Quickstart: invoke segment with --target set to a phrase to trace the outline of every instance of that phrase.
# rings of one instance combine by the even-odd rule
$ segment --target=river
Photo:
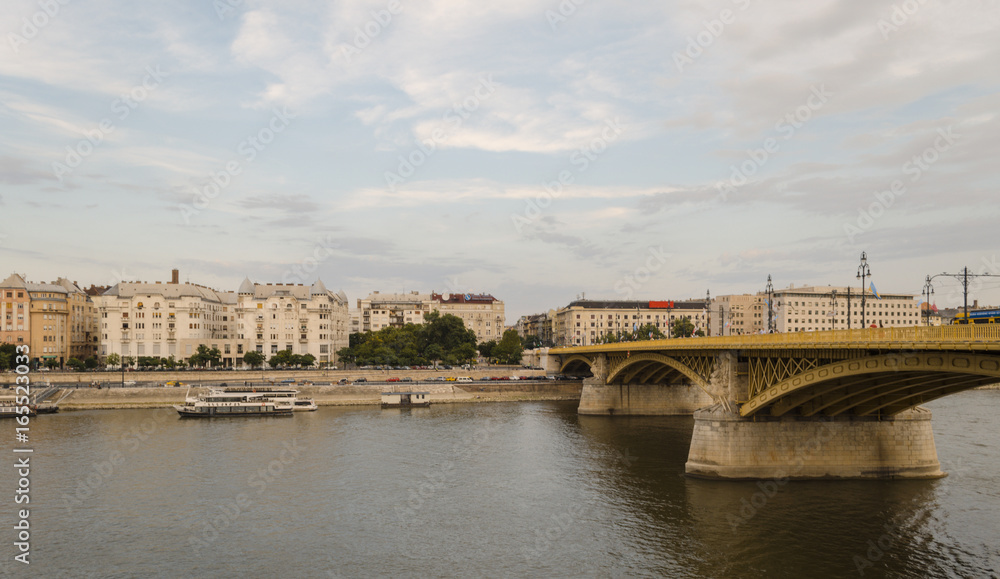
[[[173,410],[91,410],[36,417],[31,426],[30,567],[14,561],[16,470],[7,466],[0,474],[5,501],[2,576],[56,577],[622,577],[997,577],[1000,564],[1000,443],[996,438],[1000,391],[971,391],[930,403],[938,453],[947,478],[929,481],[884,481],[720,482],[683,477],[693,421],[690,417],[578,417],[575,402],[538,402],[439,405],[424,409],[381,410],[370,407],[326,407],[289,418],[179,419]],[[10,420],[0,423],[12,443],[15,424]]]

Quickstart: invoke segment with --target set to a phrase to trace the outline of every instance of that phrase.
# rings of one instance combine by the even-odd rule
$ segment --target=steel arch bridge
[[[981,325],[929,327],[881,328],[780,334],[671,339],[550,349],[548,354],[560,356],[560,372],[580,374],[590,371],[594,379],[609,384],[668,384],[685,381],[698,385],[710,393],[720,391],[711,383],[725,353],[734,361],[738,387],[735,401],[741,415],[796,416],[890,416],[935,399],[987,384],[1000,382],[1000,326]]]

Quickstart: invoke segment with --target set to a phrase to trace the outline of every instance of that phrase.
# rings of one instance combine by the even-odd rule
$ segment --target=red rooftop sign
[[[674,309],[674,301],[649,301],[649,309]]]

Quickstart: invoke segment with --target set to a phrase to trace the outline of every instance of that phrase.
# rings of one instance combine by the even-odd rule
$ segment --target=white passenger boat
[[[264,393],[248,392],[227,392],[221,389],[211,389],[208,393],[195,397],[186,397],[185,404],[173,406],[182,417],[252,416],[266,415],[273,416],[292,416],[294,399],[276,399],[269,397]]]
[[[294,411],[313,411],[318,409],[318,405],[311,398],[302,398],[298,397],[299,392],[295,389],[286,387],[256,386],[245,386],[227,387],[224,391],[228,393],[244,393],[248,392],[256,394],[264,394],[267,398],[282,402],[291,401]]]

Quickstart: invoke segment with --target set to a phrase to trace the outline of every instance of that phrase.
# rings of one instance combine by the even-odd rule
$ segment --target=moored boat
[[[279,401],[291,401],[293,406],[293,411],[313,411],[318,409],[318,405],[311,398],[298,398],[299,391],[293,388],[268,386],[249,386],[228,387],[223,391],[228,392],[247,392],[263,394],[267,398]]]
[[[258,416],[262,415],[275,416],[292,416],[294,399],[278,399],[270,398],[263,393],[251,392],[229,392],[219,389],[212,389],[206,394],[195,397],[186,397],[185,404],[173,406],[182,417]]]
[[[430,401],[428,398],[429,392],[381,392],[381,408],[398,408],[429,407]]]

